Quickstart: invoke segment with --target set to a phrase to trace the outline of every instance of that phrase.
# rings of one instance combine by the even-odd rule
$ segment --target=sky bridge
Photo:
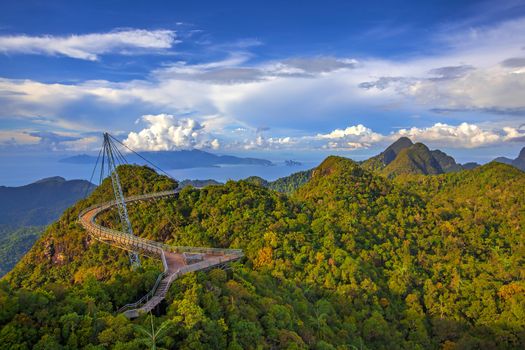
[[[102,154],[101,177],[102,181],[104,168],[111,178],[115,196],[115,200],[94,205],[83,210],[79,215],[79,222],[92,237],[103,243],[128,251],[130,256],[131,265],[135,267],[140,265],[139,255],[147,256],[161,261],[163,270],[157,279],[152,289],[138,301],[124,306],[118,310],[130,318],[135,318],[154,309],[164,299],[171,284],[178,278],[187,273],[221,267],[233,261],[240,259],[243,255],[242,250],[236,249],[173,246],[139,237],[134,234],[131,225],[127,211],[127,204],[161,199],[178,195],[179,189],[127,197],[124,197],[118,176],[116,159],[124,160],[123,156],[112,142],[112,136],[106,133],[104,137],[104,144],[98,157]],[[98,215],[113,209],[117,209],[119,213],[122,229],[118,230],[100,225],[97,221]],[[103,166],[106,158],[107,164]]]

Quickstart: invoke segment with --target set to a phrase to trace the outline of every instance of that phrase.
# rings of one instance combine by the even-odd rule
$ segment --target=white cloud
[[[344,129],[337,129],[325,134],[317,134],[313,139],[324,140],[329,140],[329,142],[323,145],[322,148],[337,149],[343,149],[352,150],[369,147],[373,144],[382,140],[384,136],[375,132],[361,124],[350,126]]]
[[[404,136],[408,137],[414,141],[425,142],[435,146],[442,146],[454,148],[471,148],[489,145],[504,141],[504,138],[500,134],[492,130],[483,130],[478,125],[465,123],[455,126],[442,123],[437,123],[430,127],[424,128],[418,128],[414,127],[409,129],[400,129],[397,133],[393,134],[391,138],[396,138]]]
[[[268,150],[289,149],[293,148],[298,142],[298,140],[294,138],[290,137],[274,137],[266,138],[260,132],[253,140],[247,139],[240,143],[234,143],[230,146],[236,147],[240,145],[245,150],[252,150],[256,149],[261,150]]]
[[[500,144],[508,141],[525,142],[525,131],[519,128],[505,127],[501,130],[497,129],[485,129],[477,125],[464,122],[458,125],[450,125],[443,123],[437,123],[429,127],[423,128],[414,127],[407,129],[401,129],[396,132],[385,134],[378,133],[361,124],[348,127],[344,129],[336,129],[326,134],[308,135],[297,137],[265,138],[261,135],[257,135],[256,139],[245,143],[245,149],[270,149],[274,148],[283,149],[332,149],[349,151],[371,147],[375,145],[385,146],[401,137],[407,137],[416,142],[422,142],[432,147],[461,148],[472,148]]]
[[[96,33],[79,35],[61,36],[32,36],[22,35],[0,36],[0,52],[9,53],[39,54],[48,55],[60,55],[80,59],[93,61],[98,59],[98,55],[110,53],[120,53],[129,52],[129,50],[157,50],[170,48],[175,42],[175,32],[170,30],[154,30],[152,31],[137,29],[115,31],[106,33]]]
[[[350,137],[365,137],[371,140],[377,137],[380,137],[380,135],[375,133],[370,129],[361,124],[358,125],[350,126],[345,129],[336,129],[331,132],[327,134],[318,134],[317,137],[323,139],[338,139]]]
[[[141,118],[149,125],[144,129],[137,133],[131,131],[123,142],[129,147],[135,150],[150,151],[164,151],[180,149],[206,148],[217,149],[220,145],[218,139],[213,139],[206,131],[204,126],[194,119],[186,118],[176,119],[173,115],[163,114],[157,115],[146,115]]]

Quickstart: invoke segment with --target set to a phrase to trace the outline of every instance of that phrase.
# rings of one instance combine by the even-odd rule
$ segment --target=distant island
[[[203,151],[194,149],[194,150],[165,151],[151,152],[141,152],[141,155],[150,161],[156,164],[162,168],[171,169],[182,169],[202,167],[214,167],[222,165],[248,165],[271,166],[275,165],[271,161],[257,158],[245,158],[228,155],[218,155]],[[95,164],[97,157],[85,154],[81,154],[65,158],[58,160],[62,163],[79,164]],[[142,164],[145,162],[136,155],[130,154],[125,156],[128,162],[133,163]]]
[[[285,163],[286,166],[301,166],[302,164],[302,163],[297,161],[291,160],[286,160]]]

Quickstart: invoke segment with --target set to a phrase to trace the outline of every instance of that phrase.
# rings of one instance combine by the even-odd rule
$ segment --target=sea
[[[90,180],[94,168],[94,164],[74,164],[58,162],[65,156],[51,154],[25,155],[16,155],[2,154],[0,161],[0,186],[22,186],[48,177],[61,176],[67,180],[76,179]],[[206,167],[182,169],[163,169],[173,178],[179,180],[189,179],[194,180],[212,179],[221,182],[244,179],[250,176],[258,176],[269,181],[300,171],[310,169],[318,165],[320,161],[315,160],[301,161],[301,165],[289,166],[285,164],[284,160],[270,160],[276,165],[271,166],[249,165],[219,165],[215,167]],[[98,185],[99,175],[96,171],[91,181]]]

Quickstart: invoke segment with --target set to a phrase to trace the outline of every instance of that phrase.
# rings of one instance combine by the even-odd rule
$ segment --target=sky
[[[174,150],[195,148],[223,154],[238,154],[305,159],[339,153],[359,160],[375,154],[401,136],[447,151],[461,161],[485,162],[502,155],[514,158],[525,144],[525,1],[331,1],[93,1],[21,1],[0,2],[0,160],[6,156],[55,152],[88,153],[100,148],[102,132],[110,132],[136,151]]]

